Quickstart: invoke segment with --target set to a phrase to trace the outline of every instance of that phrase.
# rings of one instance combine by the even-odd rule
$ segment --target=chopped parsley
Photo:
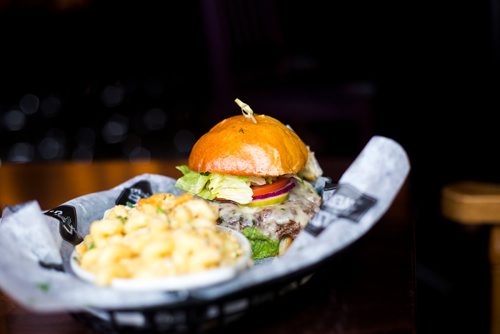
[[[49,291],[50,287],[49,283],[43,282],[41,282],[36,285],[38,289],[45,293]]]

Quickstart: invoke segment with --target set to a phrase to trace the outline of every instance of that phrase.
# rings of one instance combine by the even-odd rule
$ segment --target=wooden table
[[[415,333],[415,253],[413,220],[410,209],[408,190],[406,184],[388,213],[364,236],[317,271],[310,282],[301,288],[225,327],[222,331],[229,333],[357,333]],[[163,161],[146,162],[106,161],[91,163],[59,162],[60,163],[1,165],[0,170],[0,206],[16,204],[33,199],[37,199],[43,209],[50,209],[76,196],[107,189],[141,173],[154,173],[178,177],[180,173],[174,167],[183,161]],[[92,333],[89,329],[68,314],[39,314],[26,311],[0,292],[0,333],[49,333],[53,334],[72,333]],[[350,161],[338,159],[319,160],[327,174],[337,180],[348,165]]]

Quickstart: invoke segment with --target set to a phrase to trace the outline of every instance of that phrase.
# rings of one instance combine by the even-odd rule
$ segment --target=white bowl
[[[219,283],[230,279],[249,267],[252,262],[251,257],[252,253],[250,244],[246,237],[240,233],[231,229],[218,225],[217,228],[222,231],[228,231],[235,237],[241,246],[242,250],[242,254],[236,262],[231,266],[226,266],[207,270],[191,274],[153,278],[127,279],[113,279],[109,287],[122,290],[135,291],[168,291],[194,289]],[[70,261],[71,267],[76,276],[86,281],[93,283],[95,282],[95,275],[81,268],[77,260],[77,253],[73,251]]]

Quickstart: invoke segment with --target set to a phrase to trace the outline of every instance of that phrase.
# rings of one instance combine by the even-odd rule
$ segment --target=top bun
[[[256,122],[242,115],[230,117],[220,122],[198,140],[193,147],[187,164],[191,170],[198,172],[207,172],[230,175],[247,176],[278,176],[286,174],[297,174],[304,166],[308,157],[308,152],[305,145],[295,132],[274,118],[267,116],[254,114]]]

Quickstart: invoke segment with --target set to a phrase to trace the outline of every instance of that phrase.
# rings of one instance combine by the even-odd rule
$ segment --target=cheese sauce
[[[288,200],[279,204],[260,207],[251,207],[241,206],[231,202],[215,202],[219,208],[219,224],[240,231],[247,227],[257,227],[261,233],[272,239],[279,240],[285,237],[295,238],[302,228],[304,228],[308,222],[319,209],[321,202],[320,196],[316,193],[311,185],[305,181],[300,181],[294,180],[296,186],[290,191]]]

